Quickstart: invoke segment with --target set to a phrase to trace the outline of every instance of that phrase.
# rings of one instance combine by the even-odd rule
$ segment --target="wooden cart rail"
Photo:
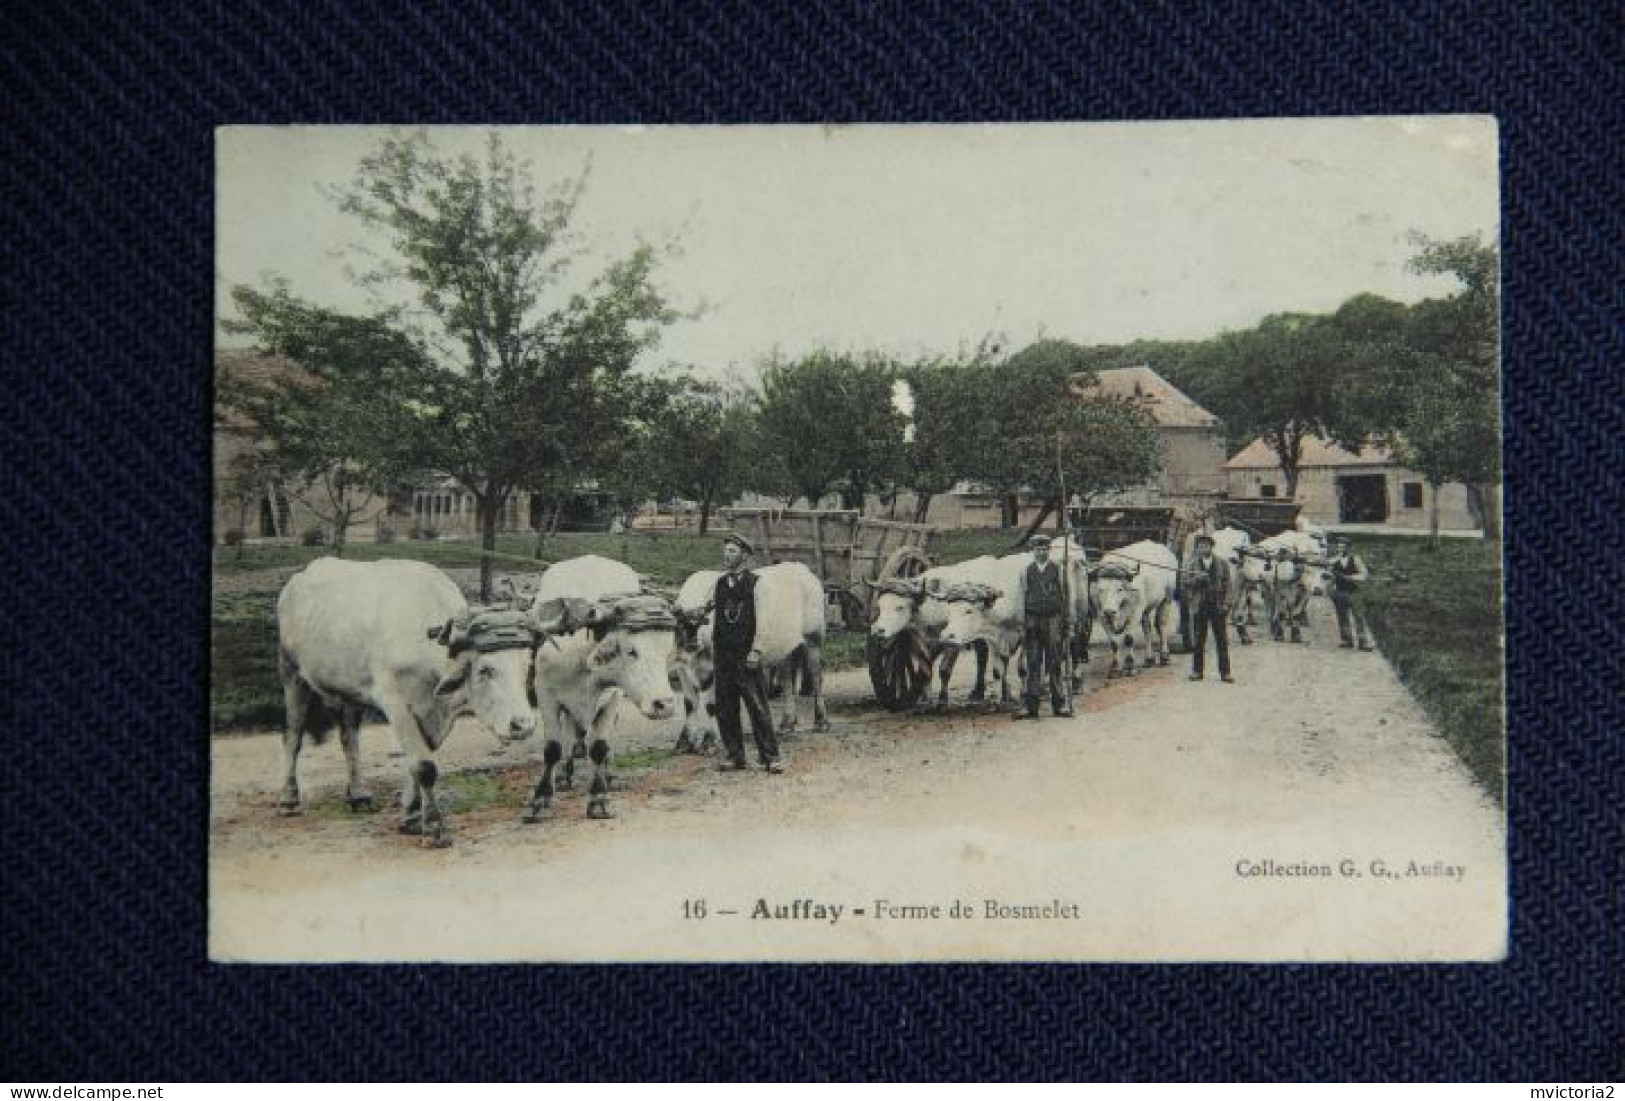
[[[1295,529],[1301,506],[1295,502],[1263,498],[1259,499],[1235,499],[1217,502],[1215,506],[1216,515],[1224,522],[1230,522],[1250,532],[1256,537],[1267,537]]]

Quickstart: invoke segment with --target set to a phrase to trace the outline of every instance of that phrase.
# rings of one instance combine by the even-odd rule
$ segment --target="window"
[[[1403,507],[1410,509],[1419,509],[1423,507],[1423,484],[1418,482],[1407,482],[1402,484],[1402,495]]]
[[[1277,487],[1273,484],[1262,484],[1260,487],[1260,498],[1275,498],[1278,496]]]

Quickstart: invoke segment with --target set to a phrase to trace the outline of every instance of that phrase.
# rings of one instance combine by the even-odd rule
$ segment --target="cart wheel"
[[[903,546],[894,551],[888,558],[877,580],[897,578],[912,578],[922,574],[932,567],[931,559],[917,546]]]
[[[923,641],[916,631],[908,630],[888,641],[882,643],[870,636],[866,647],[869,671],[877,702],[889,710],[903,710],[915,705],[930,686],[931,660]]]

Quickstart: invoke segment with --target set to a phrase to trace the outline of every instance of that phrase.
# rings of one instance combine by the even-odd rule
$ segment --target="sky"
[[[647,364],[678,362],[709,378],[752,369],[768,355],[799,356],[820,347],[914,356],[956,353],[992,335],[1011,352],[1042,335],[1092,344],[1148,339],[1200,339],[1286,311],[1328,312],[1356,293],[1370,292],[1407,302],[1452,293],[1449,278],[1408,275],[1409,233],[1498,241],[1497,132],[1487,116],[957,126],[502,127],[504,143],[530,165],[541,187],[591,172],[574,224],[586,249],[573,268],[582,281],[644,241],[679,246],[662,260],[656,279],[678,309],[699,315],[671,326]],[[229,286],[283,276],[297,295],[343,310],[378,306],[348,276],[383,244],[337,208],[330,190],[353,179],[358,160],[390,131],[371,127],[228,127],[217,135],[217,303],[229,317]],[[480,153],[488,130],[460,127],[427,130],[439,150]]]

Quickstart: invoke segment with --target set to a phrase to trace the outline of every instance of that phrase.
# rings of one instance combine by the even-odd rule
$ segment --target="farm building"
[[[1157,476],[1143,485],[1098,498],[1093,504],[1125,506],[1184,506],[1200,512],[1225,494],[1225,439],[1217,417],[1196,403],[1148,366],[1101,370],[1093,384],[1073,388],[1078,397],[1100,395],[1129,399],[1144,409],[1156,427],[1161,467]],[[925,520],[929,523],[950,528],[999,527],[1002,509],[996,496],[971,483],[961,483],[949,492],[932,498]],[[1041,510],[1043,502],[1024,493],[1020,496],[1020,522],[1027,522]],[[902,493],[895,509],[897,518],[913,518],[913,495]],[[872,515],[893,515],[890,503],[872,499],[867,512]]]
[[[1433,492],[1422,475],[1399,465],[1382,445],[1369,445],[1353,453],[1313,435],[1305,439],[1296,496],[1304,519],[1321,524],[1380,524],[1399,528],[1424,529],[1428,527]],[[1261,439],[1256,439],[1224,465],[1231,499],[1272,499],[1284,496],[1285,479],[1273,450]],[[1438,489],[1439,527],[1449,530],[1471,530],[1481,526],[1470,508],[1466,486],[1449,482]]]
[[[1103,395],[1131,400],[1144,409],[1155,425],[1159,446],[1161,473],[1147,484],[1096,500],[1095,504],[1144,506],[1167,505],[1203,511],[1225,494],[1227,486],[1224,468],[1226,451],[1225,438],[1218,418],[1180,391],[1147,365],[1100,370],[1096,384],[1075,389],[1080,396]]]

